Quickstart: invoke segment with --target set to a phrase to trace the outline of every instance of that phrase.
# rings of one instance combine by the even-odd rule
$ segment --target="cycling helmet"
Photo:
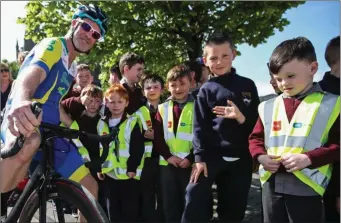
[[[87,18],[97,23],[101,30],[101,35],[104,40],[105,33],[107,32],[107,25],[106,23],[108,18],[107,17],[101,9],[95,5],[96,6],[91,5],[87,6],[88,5],[80,5],[77,10],[73,16],[72,19],[76,19],[79,18],[84,19],[82,18]]]

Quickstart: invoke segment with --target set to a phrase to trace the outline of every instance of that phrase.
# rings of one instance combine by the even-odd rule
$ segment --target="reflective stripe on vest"
[[[189,155],[192,148],[193,130],[193,122],[194,106],[193,102],[187,102],[182,111],[179,119],[176,134],[175,136],[174,131],[173,106],[173,102],[171,100],[159,105],[159,111],[161,116],[163,120],[163,125],[164,137],[172,155],[177,156],[181,158],[185,158]],[[167,167],[168,163],[161,155],[159,164]]]
[[[83,159],[84,162],[90,161],[90,157],[88,151],[84,146],[79,139],[79,138],[75,139],[72,139],[73,143],[75,144],[78,149],[78,151],[81,155]],[[97,134],[102,135],[108,134],[109,130],[107,125],[103,120],[99,120],[97,126]],[[73,121],[70,127],[70,129],[72,129],[79,130],[79,126],[77,122],[75,121]],[[100,144],[99,143],[99,148],[102,149],[102,145]]]
[[[305,98],[298,107],[290,123],[288,121],[283,100],[281,96],[262,103],[259,107],[259,113],[264,127],[265,141],[265,147],[268,155],[282,156],[286,154],[297,154],[313,150],[320,147],[325,144],[328,138],[328,134],[330,129],[336,120],[340,112],[340,101],[338,96],[332,94],[314,93]],[[299,171],[293,172],[297,178],[309,186],[322,196],[329,182],[331,174],[332,165],[326,165],[319,168],[313,169],[305,168]],[[270,178],[271,174],[260,165],[259,173],[262,184]]]
[[[152,123],[149,110],[146,106],[142,106],[141,108],[137,110],[134,114],[138,119],[139,124],[142,125],[143,130],[145,131],[149,129],[152,129]],[[152,142],[150,141],[148,141],[144,143],[145,145],[145,157],[151,157],[152,149]]]
[[[118,157],[117,157],[115,152],[116,146],[114,142],[110,144],[109,154],[106,160],[102,165],[102,173],[107,173],[113,171],[118,179],[122,180],[129,179],[127,175],[127,161],[130,156],[129,148],[130,144],[130,139],[132,131],[134,127],[137,123],[137,119],[135,116],[131,116],[124,121],[124,122],[120,124],[119,129],[118,142],[119,140]],[[134,178],[138,180],[140,179],[144,163],[144,157],[142,157],[141,162],[136,171],[136,175]]]

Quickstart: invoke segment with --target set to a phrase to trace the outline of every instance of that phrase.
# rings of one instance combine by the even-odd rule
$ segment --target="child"
[[[311,42],[302,36],[282,42],[275,49],[270,57],[269,68],[283,94],[275,98],[262,103],[259,107],[259,118],[249,139],[251,153],[253,158],[261,164],[259,168],[260,180],[262,184],[262,203],[264,215],[264,222],[322,222],[323,205],[322,198],[331,175],[331,164],[340,158],[340,130],[339,125],[340,101],[338,96],[324,92],[319,85],[313,82],[313,77],[318,68],[315,51]]]
[[[82,97],[87,97],[88,102],[86,105],[80,104],[80,106],[84,106],[84,110],[79,114],[75,115],[74,113],[68,114],[65,112],[70,110],[71,103],[63,103],[60,107],[61,121],[64,125],[73,129],[77,129],[94,134],[103,135],[104,132],[108,133],[107,126],[101,118],[98,112],[103,99],[103,93],[101,89],[95,85],[89,84],[82,89],[81,94]],[[78,147],[78,152],[82,155],[84,162],[89,161],[95,159],[99,157],[99,152],[100,146],[98,142],[91,140],[84,136],[80,136],[79,139],[73,139],[74,144]],[[97,179],[97,173],[99,170],[94,169],[90,169],[90,173],[96,180],[99,185],[99,192],[98,199],[104,210],[107,210],[106,203],[105,185]],[[65,100],[74,102],[75,97],[72,97]],[[73,209],[73,215],[77,214]]]
[[[139,180],[141,176],[142,169],[141,160],[143,159],[144,149],[144,139],[139,126],[137,123],[137,118],[133,116],[127,117],[125,110],[127,108],[129,99],[129,93],[122,85],[114,84],[105,93],[106,106],[109,108],[110,114],[107,118],[110,130],[115,127],[119,128],[119,134],[117,140],[111,143],[109,154],[106,161],[102,166],[102,173],[98,173],[98,177],[103,180],[106,176],[106,180],[110,187],[110,219],[114,222],[137,222],[139,219]]]
[[[220,221],[227,222],[239,222],[243,219],[247,205],[248,193],[250,188],[252,176],[252,162],[248,147],[248,138],[257,119],[257,109],[259,102],[257,90],[253,81],[249,79],[238,75],[232,65],[236,52],[234,46],[230,37],[221,33],[214,33],[209,38],[205,45],[203,58],[206,66],[208,67],[215,77],[206,82],[200,89],[195,102],[194,119],[194,131],[193,146],[195,158],[195,164],[191,178],[191,181],[186,190],[186,204],[182,222],[208,222],[212,216],[212,184],[215,182],[217,186],[218,198],[218,206],[217,210]],[[220,107],[215,106],[227,106],[228,106],[229,115],[224,118],[219,116]]]
[[[331,39],[326,48],[325,54],[325,58],[327,63],[331,70],[328,72],[326,72],[323,78],[319,83],[322,89],[323,90],[336,95],[340,95],[340,36]],[[326,222],[338,222],[340,219],[340,163],[336,162],[334,165],[331,180],[329,185],[324,196],[325,219]],[[336,203],[336,208],[334,207]]]
[[[145,139],[145,160],[141,178],[141,198],[142,203],[141,210],[141,216],[143,221],[148,222],[160,222],[163,218],[163,213],[159,179],[159,154],[152,147],[152,141],[154,138],[153,124],[155,123],[155,116],[160,102],[160,98],[164,88],[164,80],[160,76],[151,74],[143,77],[142,82],[142,86],[144,90],[144,94],[148,100],[147,105],[140,108],[135,114],[138,116],[144,131],[145,131],[144,135],[147,141]]]
[[[77,70],[76,77],[69,89],[69,90],[65,96],[63,97],[63,101],[64,100],[71,97],[76,97],[80,96],[80,94],[83,88],[89,84],[91,84],[93,80],[93,77],[90,71],[90,67],[86,64],[81,64],[77,65]],[[78,87],[74,88],[74,86],[76,83]]]
[[[144,69],[144,59],[140,56],[134,53],[128,52],[121,57],[119,63],[119,68],[122,75],[122,78],[120,82],[129,93],[129,104],[126,111],[129,115],[131,115],[138,110],[142,106],[146,105],[146,99],[143,95],[141,87],[138,84],[142,76],[142,73]]]
[[[184,195],[185,189],[189,181],[191,170],[191,164],[193,161],[192,153],[193,115],[194,98],[189,94],[190,84],[192,78],[191,73],[188,67],[184,65],[180,65],[172,68],[167,75],[167,87],[171,94],[170,98],[167,99],[165,103],[159,105],[155,124],[154,135],[154,147],[160,155],[160,168],[163,205],[166,222],[180,222],[182,213],[184,208]]]

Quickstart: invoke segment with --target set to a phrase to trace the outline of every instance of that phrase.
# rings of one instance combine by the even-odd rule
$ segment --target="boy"
[[[82,89],[81,93],[81,97],[87,97],[87,101],[86,105],[82,104],[80,101],[78,106],[83,108],[80,113],[71,112],[70,114],[65,111],[70,111],[72,106],[76,103],[78,97],[72,97],[65,100],[63,102],[60,106],[61,121],[65,126],[95,134],[102,134],[104,129],[98,129],[99,126],[103,126],[104,124],[98,112],[103,99],[103,93],[101,89],[95,85],[89,84]],[[89,139],[81,135],[78,140],[73,140],[75,144],[78,148],[78,152],[82,155],[83,159],[88,161],[92,159],[98,158],[99,154],[99,143]],[[97,181],[99,185],[99,194],[98,199],[104,210],[106,210],[105,193],[105,185],[100,182],[97,177],[97,172],[100,170],[90,169],[90,172]],[[73,215],[75,216],[76,212],[73,208]],[[69,208],[66,205],[67,212]],[[65,103],[70,102],[72,103]]]
[[[172,68],[167,75],[167,87],[171,95],[164,104],[159,104],[156,119],[154,133],[154,147],[160,155],[160,168],[163,205],[166,222],[180,222],[184,206],[184,195],[185,189],[189,181],[191,170],[191,164],[193,161],[192,149],[193,127],[193,114],[194,98],[189,93],[192,76],[190,71],[186,65],[180,65]]]
[[[196,99],[195,110],[193,148],[196,162],[191,176],[191,180],[186,190],[186,205],[182,220],[184,222],[205,222],[210,220],[212,211],[211,190],[212,184],[215,182],[217,186],[218,198],[218,206],[217,211],[220,220],[228,222],[239,222],[243,219],[247,203],[248,194],[252,177],[252,162],[250,154],[248,150],[248,137],[257,119],[257,108],[259,101],[257,90],[253,81],[247,78],[237,75],[235,70],[232,66],[232,62],[235,57],[236,53],[233,43],[229,36],[219,33],[214,33],[205,44],[203,57],[205,64],[210,70],[215,77],[206,82],[200,89]],[[231,114],[226,118],[222,118],[214,114],[215,110],[215,106],[227,106]]]
[[[77,71],[75,80],[70,87],[69,90],[62,100],[64,100],[71,97],[76,97],[80,96],[80,94],[83,88],[89,84],[91,84],[93,81],[93,77],[90,71],[90,67],[86,64],[81,64],[77,65]],[[76,84],[78,85],[75,89],[74,86]]]
[[[160,222],[163,218],[163,213],[162,204],[159,179],[159,154],[152,147],[152,142],[154,135],[153,127],[155,123],[155,117],[160,101],[161,94],[163,93],[164,87],[164,80],[160,76],[151,74],[143,77],[142,82],[142,86],[144,90],[144,94],[148,100],[147,105],[140,108],[135,114],[138,115],[140,122],[144,122],[142,125],[144,130],[146,131],[144,135],[147,141],[145,139],[145,160],[141,178],[141,198],[142,203],[141,210],[141,216],[143,221],[148,222]],[[151,151],[146,149],[150,147]]]
[[[143,95],[142,90],[138,84],[142,76],[142,73],[144,69],[144,59],[140,56],[134,53],[128,52],[121,57],[119,63],[119,68],[122,75],[122,78],[120,82],[129,93],[129,103],[126,112],[131,115],[138,110],[138,109],[146,104],[146,99]]]
[[[260,180],[262,184],[262,202],[264,217],[264,222],[322,222],[322,198],[331,175],[331,163],[339,159],[340,153],[339,121],[340,105],[339,97],[322,91],[319,85],[313,82],[313,77],[318,68],[315,51],[311,42],[303,37],[297,37],[283,42],[275,48],[270,58],[269,68],[283,94],[275,98],[262,103],[259,107],[259,118],[249,139],[251,156],[262,165],[259,168]]]
[[[143,166],[139,164],[142,162],[144,151],[144,138],[137,122],[137,118],[133,116],[128,117],[125,110],[128,106],[129,100],[129,93],[121,84],[115,84],[105,92],[106,107],[107,106],[111,114],[106,118],[109,124],[109,128],[119,128],[119,134],[117,139],[111,145],[107,159],[103,165],[102,163],[102,173],[98,173],[98,176],[102,181],[105,177],[110,189],[110,219],[114,222],[137,222],[139,219],[139,181]]]
[[[336,95],[340,95],[340,36],[331,39],[326,48],[325,54],[325,58],[327,63],[331,70],[331,71],[325,73],[324,77],[319,83],[322,89],[323,90]],[[332,177],[325,194],[324,195],[324,199],[325,217],[326,222],[338,222],[340,219],[340,162],[335,162],[333,168]]]

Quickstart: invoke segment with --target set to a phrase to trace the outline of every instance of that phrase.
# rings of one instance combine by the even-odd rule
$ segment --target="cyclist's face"
[[[89,70],[82,70],[78,72],[77,75],[76,81],[77,83],[82,89],[89,84],[91,84],[91,83],[93,79],[91,74]]]
[[[111,94],[105,98],[106,102],[106,105],[111,113],[113,118],[117,118],[121,117],[124,112],[124,110],[128,105],[128,101],[122,97],[117,93],[113,93]]]
[[[89,19],[85,18],[81,20],[74,20],[73,24],[75,27],[77,26],[77,28],[74,33],[74,43],[77,48],[82,51],[85,52],[93,48],[94,44],[98,41],[93,37],[93,32],[95,31],[101,33],[99,26],[96,23]],[[92,29],[89,31],[88,32],[83,29],[81,23],[83,23],[83,22],[88,24],[90,25]]]

